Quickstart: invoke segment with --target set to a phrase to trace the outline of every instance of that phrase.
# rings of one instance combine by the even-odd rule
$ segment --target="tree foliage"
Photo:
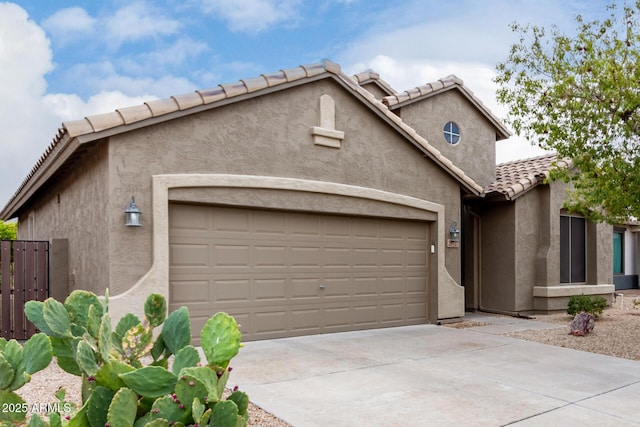
[[[574,167],[552,170],[551,178],[573,183],[565,208],[583,214],[592,220],[619,223],[631,218],[640,218],[640,35],[639,26],[640,0],[629,6],[619,7],[614,4],[607,6],[607,19],[587,22],[580,16],[576,17],[576,34],[569,36],[564,34],[555,26],[549,29],[533,26],[512,25],[513,31],[519,34],[519,41],[512,45],[508,58],[497,66],[498,100],[509,108],[508,121],[517,133],[543,148],[557,152],[559,158],[570,158]]]
[[[0,240],[15,240],[17,237],[17,223],[13,222],[6,222],[0,221]]]

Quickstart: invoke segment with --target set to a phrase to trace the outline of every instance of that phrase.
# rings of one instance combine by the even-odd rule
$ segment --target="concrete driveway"
[[[237,384],[248,393],[253,402],[295,426],[501,426],[505,425],[528,426],[640,426],[640,362],[599,355],[499,336],[500,332],[537,327],[548,328],[548,324],[518,319],[493,318],[491,326],[460,330],[441,326],[425,325],[281,339],[246,343],[232,363],[233,369],[229,385]]]

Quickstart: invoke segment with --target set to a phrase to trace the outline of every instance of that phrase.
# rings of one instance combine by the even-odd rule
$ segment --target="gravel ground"
[[[536,320],[552,323],[565,324],[566,328],[543,330],[527,330],[504,335],[521,339],[634,360],[640,360],[640,305],[635,309],[633,305],[634,299],[640,300],[640,290],[622,291],[613,304],[596,321],[594,331],[583,338],[569,335],[569,324],[572,317],[564,313],[544,315],[536,315]],[[68,391],[66,400],[77,403],[81,401],[79,382],[77,378],[63,371],[53,362],[47,369],[33,375],[31,381],[18,391],[35,413],[42,403],[49,404],[56,401],[54,394],[62,386]],[[286,427],[291,425],[251,404],[249,410],[249,426]],[[447,326],[460,328],[479,326],[478,322],[463,321],[463,322]]]
[[[572,317],[564,313],[544,315],[536,315],[536,320],[552,323],[566,324],[567,328],[554,329],[541,331],[530,330],[506,334],[508,336],[553,345],[606,355],[634,360],[640,360],[640,304],[635,308],[633,303],[636,299],[640,302],[640,290],[631,290],[627,291],[618,291],[615,302],[600,315],[596,320],[593,332],[583,337],[569,336],[569,327]]]

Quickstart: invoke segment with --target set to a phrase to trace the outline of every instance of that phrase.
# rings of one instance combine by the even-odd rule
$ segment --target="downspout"
[[[501,310],[488,308],[483,306],[482,299],[482,275],[479,267],[479,273],[477,278],[478,290],[478,307],[479,311],[494,314],[498,314],[505,315],[518,318],[533,319],[536,317],[524,315],[518,312],[516,312]],[[478,228],[477,233],[481,240],[481,219],[480,215],[472,211],[470,207],[466,206],[466,211],[471,215],[477,219]],[[481,245],[478,241],[478,260],[482,259]]]

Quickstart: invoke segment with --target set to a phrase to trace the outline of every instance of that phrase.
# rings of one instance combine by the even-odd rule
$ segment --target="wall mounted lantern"
[[[450,237],[447,242],[447,247],[459,247],[460,241],[460,231],[457,226],[457,222],[452,222],[452,223],[449,228],[449,235]]]
[[[128,204],[125,211],[125,225],[129,227],[141,227],[141,212],[137,206],[134,197],[132,196],[131,200]]]

